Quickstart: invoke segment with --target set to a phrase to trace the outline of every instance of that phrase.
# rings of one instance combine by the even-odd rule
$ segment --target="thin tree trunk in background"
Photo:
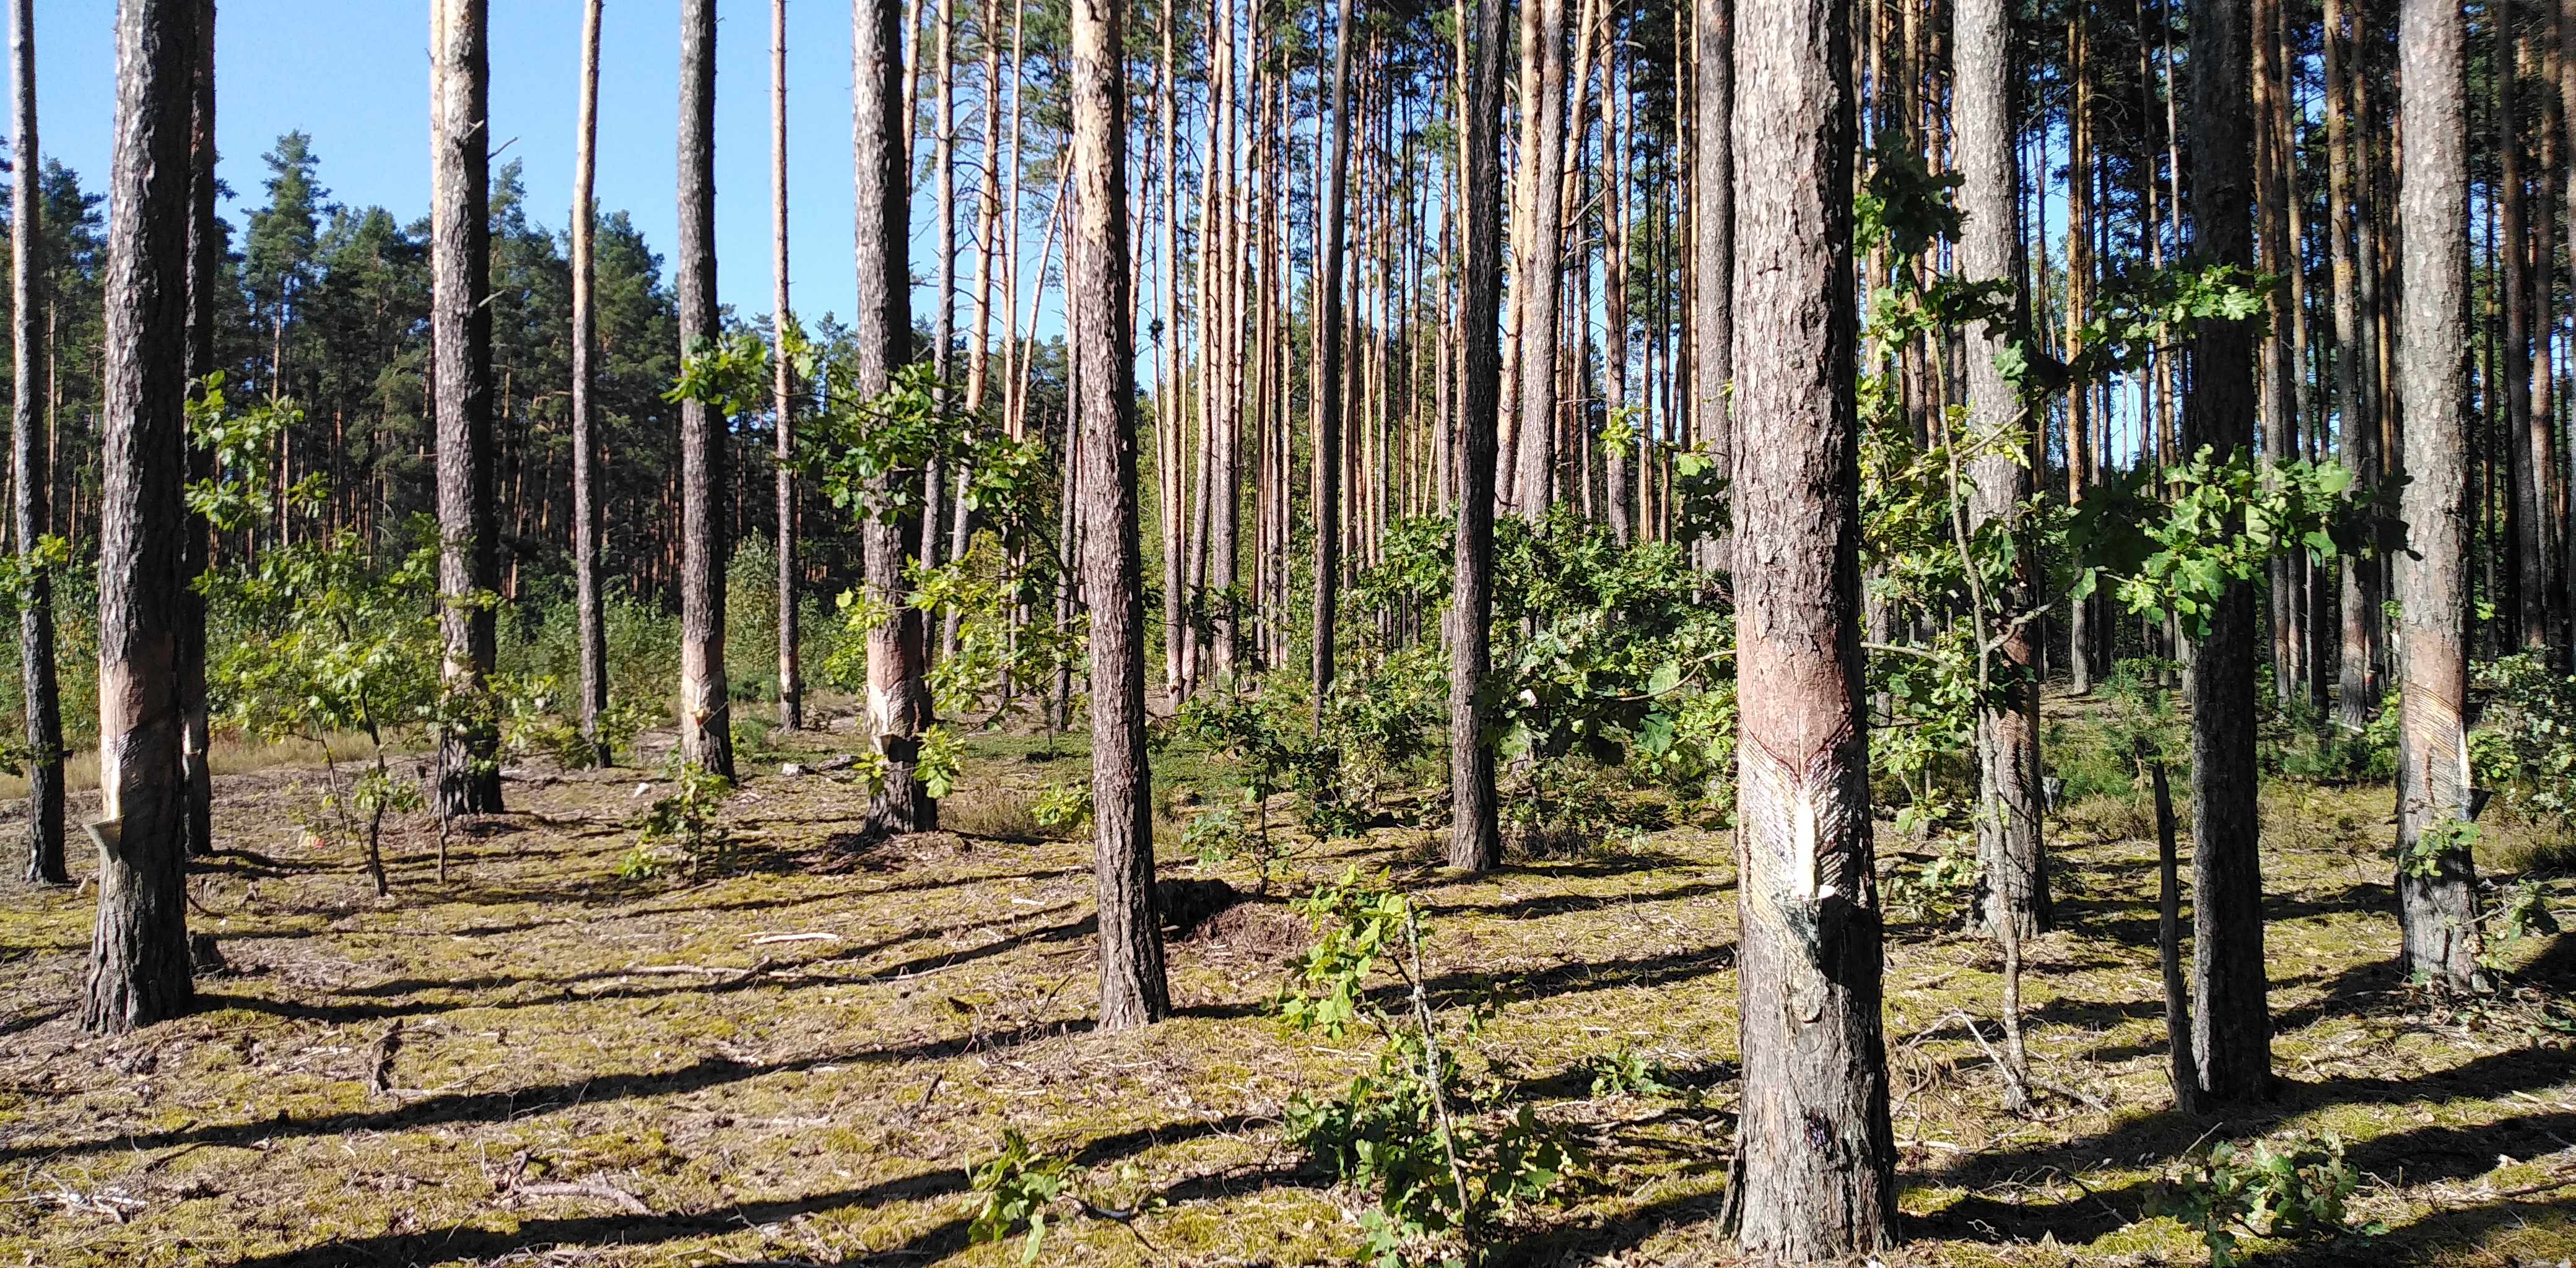
[[[1126,111],[1119,7],[1111,0],[1073,0],[1068,80],[1076,225],[1068,240],[1067,314],[1082,371],[1074,404],[1079,435],[1077,458],[1082,504],[1081,574],[1090,609],[1091,714],[1101,1030],[1129,1029],[1161,1020],[1171,1011],[1154,891],[1151,777],[1147,762],[1142,599],[1133,382],[1133,341],[1126,205]]]
[[[2565,219],[2563,239],[2568,245],[2570,297],[2576,297],[2576,162],[2565,161],[2576,156],[2576,0],[2557,0],[2553,17],[2557,35],[2556,78],[2559,123],[2561,127],[2560,152],[2565,172],[2559,208]],[[2562,601],[2568,622],[2569,659],[2576,663],[2576,517],[2562,526]],[[2576,439],[2566,445],[2564,481],[2571,504],[2576,504]],[[2542,287],[2548,287],[2549,262],[2544,259]]]
[[[1186,628],[1181,534],[1185,515],[1181,460],[1187,429],[1178,296],[1181,273],[1177,222],[1180,206],[1177,158],[1178,97],[1174,20],[1178,0],[1163,0],[1157,7],[1160,91],[1156,95],[1161,183],[1160,261],[1162,266],[1158,352],[1166,369],[1155,398],[1158,496],[1157,504],[1162,566],[1163,680],[1169,706],[1177,710],[1182,694]]]
[[[2196,648],[2191,674],[2194,909],[2194,1047],[2202,1089],[2213,1101],[2238,1101],[2267,1094],[2271,1079],[2256,791],[2255,616],[2250,585],[2231,584],[2210,615],[2210,632]],[[2190,14],[2193,251],[2206,261],[2251,268],[2251,168],[2246,115],[2248,24],[2243,0],[2192,0]],[[2254,439],[2253,341],[2248,323],[2213,321],[2199,327],[2184,410],[2184,445],[2191,453],[2208,446],[2221,462]]]
[[[1691,282],[1694,308],[1691,335],[1691,419],[1720,471],[1732,471],[1735,437],[1727,391],[1734,374],[1734,177],[1732,111],[1735,97],[1733,35],[1735,0],[1694,0],[1694,59],[1691,69],[1692,131]],[[1725,570],[1733,567],[1731,538],[1711,542],[1702,566]]]
[[[2064,352],[2070,359],[2081,351],[2079,333],[2089,317],[2092,254],[2090,243],[2091,190],[2089,26],[2082,6],[2074,7],[2068,23],[2072,83],[2069,109],[2067,245]],[[2079,385],[2066,392],[2067,504],[2080,507],[2096,466],[2089,390]],[[2073,598],[2069,603],[2067,632],[2070,693],[2088,695],[2092,685],[2095,601]]]
[[[596,337],[594,242],[597,215],[593,193],[596,164],[599,45],[603,0],[585,0],[571,228],[571,429],[575,539],[574,557],[580,669],[580,723],[600,766],[608,765],[613,755],[599,728],[600,715],[608,706],[609,685],[606,661],[604,614],[598,574],[602,532],[602,511],[597,468],[600,457],[595,417]]]
[[[1600,106],[1603,166],[1602,223],[1604,346],[1602,359],[1604,416],[1612,425],[1603,433],[1604,492],[1613,539],[1626,546],[1633,538],[1627,438],[1630,422],[1620,412],[1627,404],[1627,355],[1628,224],[1626,197],[1629,168],[1628,133],[1620,127],[1619,94],[1615,87],[1616,58],[1605,60]]]
[[[1521,104],[1532,120],[1525,132],[1530,144],[1519,160],[1533,174],[1526,184],[1528,229],[1513,270],[1514,293],[1521,312],[1514,493],[1516,512],[1535,523],[1553,503],[1556,466],[1558,344],[1564,236],[1561,170],[1565,150],[1567,81],[1564,0],[1526,0],[1538,7],[1538,96]]]
[[[1494,752],[1477,702],[1490,669],[1497,432],[1502,376],[1500,336],[1502,255],[1501,103],[1505,0],[1475,0],[1473,49],[1467,47],[1468,0],[1456,0],[1463,94],[1459,133],[1463,267],[1458,278],[1460,359],[1456,432],[1453,442],[1456,522],[1449,635],[1451,654],[1449,706],[1453,824],[1446,858],[1451,866],[1472,871],[1490,870],[1501,862]]]
[[[1979,807],[1977,834],[1987,927],[2013,942],[2049,929],[2052,915],[2041,827],[2042,809],[2035,650],[2028,625],[2017,621],[2038,585],[2026,566],[2031,552],[2015,551],[2016,565],[2002,595],[1988,596],[1976,624],[1979,642],[1997,638],[1999,658],[1980,657],[1982,678],[2001,687],[1997,703],[1978,719]],[[1955,253],[1959,274],[1972,281],[2017,279],[2015,198],[2018,186],[2008,85],[2013,71],[2007,0],[1953,0],[1952,117],[1964,228]],[[1972,332],[1965,352],[1969,433],[1982,448],[1970,458],[1969,522],[1978,528],[2000,520],[2006,533],[2017,537],[2034,478],[2016,450],[1996,444],[2023,423],[2019,393],[1994,361],[2015,333],[1997,321]],[[2011,623],[1988,634],[1989,620]]]
[[[2279,38],[2281,0],[2253,0],[2253,24],[2257,234],[2261,267],[2276,279],[2269,295],[2270,330],[2264,342],[2260,389],[2263,461],[2268,465],[2284,462],[2293,445],[2295,392],[2288,317],[2291,300],[2288,277],[2300,257],[2295,243],[2289,241],[2286,168],[2292,160],[2275,126],[2277,99],[2286,91]],[[2288,702],[2296,688],[2298,608],[2293,577],[2304,561],[2294,554],[2278,554],[2268,564],[2273,685],[2275,701]]]
[[[1735,583],[1739,642],[1739,965],[1743,1101],[1740,1120],[1741,1248],[1747,1256],[1798,1262],[1858,1256],[1885,1246],[1894,1236],[1896,1185],[1881,1018],[1882,929],[1874,890],[1862,653],[1851,233],[1853,103],[1847,4],[1749,4],[1738,14],[1733,148],[1742,170],[1764,174],[1737,188],[1737,403]]]
[[[935,306],[932,315],[932,363],[937,382],[933,398],[944,410],[954,404],[949,383],[954,367],[956,268],[955,202],[954,19],[952,0],[937,0],[934,19],[937,24],[933,153],[937,267],[934,277]],[[945,463],[933,457],[922,472],[918,559],[924,569],[938,566],[947,525],[942,510],[947,472]],[[929,664],[928,613],[918,618],[924,623],[924,668]]]
[[[473,703],[481,694],[497,653],[495,612],[478,598],[497,586],[497,533],[494,514],[488,183],[486,0],[433,0],[433,126],[432,331],[435,364],[436,480],[441,542],[439,577],[446,656],[442,674],[448,699],[465,705],[441,729],[437,799],[442,815],[499,813],[503,808],[496,730]]]
[[[2346,0],[2326,0],[2324,61],[2328,98],[2326,109],[2329,157],[2329,253],[2334,285],[2335,396],[2342,460],[2359,477],[2368,470],[2377,425],[2368,408],[2360,362],[2363,333],[2359,302],[2361,261],[2356,258],[2355,209],[2356,192],[2351,86],[2358,70],[2350,64],[2357,39],[2347,32]],[[2347,555],[2342,569],[2338,715],[2341,726],[2357,731],[2367,725],[2371,706],[2372,632],[2367,561]]]
[[[797,587],[797,487],[794,468],[794,372],[786,339],[791,321],[788,221],[785,0],[771,0],[771,173],[773,292],[773,364],[776,548],[778,689],[781,725],[792,731],[803,726],[801,666],[799,662]]]
[[[187,930],[181,709],[175,674],[184,505],[186,283],[189,241],[191,123],[199,9],[194,0],[123,0],[116,19],[117,91],[104,306],[103,440],[99,578],[100,900],[80,1015],[84,1030],[118,1035],[184,1013],[194,1002]]]
[[[2404,512],[2412,555],[2399,555],[2394,580],[2400,607],[2401,721],[2396,793],[2399,915],[2406,973],[2464,990],[2479,982],[2474,865],[2468,845],[2442,833],[2470,816],[2471,780],[2466,736],[2468,592],[2467,431],[2460,385],[2467,380],[2467,149],[2465,23],[2457,0],[2403,0],[2399,16],[2400,125],[2404,131],[2399,220],[2402,275],[2399,384],[2406,423]]]
[[[28,859],[24,878],[36,884],[66,885],[64,757],[56,662],[51,570],[35,562],[37,542],[46,531],[48,482],[42,475],[49,457],[41,447],[37,314],[45,299],[39,155],[32,0],[11,0],[10,35],[13,99],[12,234],[13,475],[16,542],[21,568],[27,569],[19,619],[28,763]]]
[[[1350,65],[1353,33],[1351,0],[1338,0],[1335,33],[1331,153],[1325,175],[1322,209],[1324,245],[1315,285],[1319,293],[1315,333],[1318,374],[1311,390],[1317,404],[1313,457],[1314,577],[1312,641],[1313,721],[1320,729],[1335,671],[1335,618],[1341,567],[1341,512],[1344,352],[1343,256],[1347,214],[1345,182],[1350,136]]]
[[[218,183],[216,169],[214,40],[216,31],[214,0],[197,0],[197,46],[192,79],[188,293],[187,376],[192,386],[216,371],[217,295],[228,283],[223,274],[223,241],[217,219]],[[207,755],[210,733],[207,704],[207,608],[195,584],[211,561],[212,526],[192,511],[184,528],[178,676],[183,723],[182,765],[187,787],[186,842],[191,856],[213,850],[211,776]],[[214,477],[214,453],[189,437],[185,451],[191,481]]]
[[[2500,304],[2503,322],[2502,393],[2506,411],[2511,501],[2509,516],[2516,616],[2522,647],[2535,651],[2548,645],[2549,556],[2545,512],[2550,462],[2549,420],[2532,416],[2533,371],[2529,223],[2523,167],[2518,39],[2512,4],[2496,4],[2489,8],[2495,41],[2491,69],[2495,84],[2501,259]]]
[[[912,357],[909,291],[907,152],[902,146],[908,101],[902,94],[903,68],[898,45],[902,12],[898,0],[853,0],[853,62],[859,87],[853,98],[854,234],[857,281],[853,333],[853,390],[864,399],[885,391],[894,370]],[[902,482],[922,478],[918,472],[884,474],[870,483],[868,513],[861,527],[864,581],[873,599],[895,615],[867,632],[867,720],[875,751],[886,761],[885,776],[869,807],[870,830],[889,834],[928,831],[937,827],[937,805],[916,777],[921,732],[931,716],[923,675],[926,649],[923,616],[906,601],[904,571],[918,534],[917,512],[889,523],[876,512],[903,492]]]
[[[725,656],[726,541],[723,507],[728,424],[717,405],[690,399],[680,404],[681,524],[680,750],[682,758],[728,780],[735,774]],[[717,30],[714,0],[682,0],[678,140],[678,238],[675,273],[679,341],[684,355],[696,355],[722,336],[717,310],[714,232],[714,115]]]

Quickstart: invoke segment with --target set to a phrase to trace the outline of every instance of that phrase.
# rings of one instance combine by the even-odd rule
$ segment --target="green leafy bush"
[[[1005,1128],[1003,1153],[976,1168],[971,1178],[974,1208],[967,1233],[970,1246],[999,1242],[1021,1226],[1027,1228],[1020,1259],[1023,1264],[1035,1262],[1046,1232],[1048,1208],[1064,1193],[1073,1166],[1067,1157],[1037,1154],[1018,1128]]]
[[[625,879],[649,879],[675,866],[695,873],[723,865],[730,858],[731,836],[719,818],[720,807],[733,790],[732,782],[698,764],[676,759],[664,774],[674,791],[656,800],[637,824],[634,843],[615,869]]]
[[[2343,1142],[2333,1132],[2256,1143],[2249,1147],[2222,1141],[2194,1159],[2183,1172],[2168,1183],[2150,1212],[2172,1216],[2200,1235],[2214,1268],[2231,1268],[2244,1262],[2240,1242],[2247,1235],[2277,1238],[2310,1238],[2324,1236],[2372,1236],[2385,1230],[2379,1223],[2350,1223],[2346,1205],[2361,1177],[2344,1156]]]

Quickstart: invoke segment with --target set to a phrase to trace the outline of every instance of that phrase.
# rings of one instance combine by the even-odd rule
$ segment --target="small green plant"
[[[2411,846],[2392,846],[2391,851],[2404,875],[2418,879],[2431,879],[2440,873],[2443,858],[2455,850],[2467,851],[2480,839],[2481,831],[2476,824],[2457,818],[2423,826]]]
[[[1197,859],[1202,868],[1216,866],[1235,856],[1251,843],[1240,818],[1230,809],[1218,808],[1195,815],[1185,828],[1182,849]]]
[[[1962,833],[1945,836],[1936,854],[1911,866],[1900,866],[1886,879],[1885,902],[1919,919],[1934,919],[1948,914],[1973,894],[1983,871],[1971,843]],[[1904,815],[1900,811],[1899,826],[1902,830]]]
[[[2150,1213],[2171,1215],[2198,1234],[2208,1250],[2212,1268],[2233,1268],[2243,1262],[2240,1246],[2243,1237],[2300,1238],[2327,1236],[2371,1237],[2386,1230],[2378,1222],[2351,1224],[2346,1203],[2359,1184],[2359,1172],[2344,1157],[2343,1143],[2335,1133],[2292,1137],[2277,1146],[2272,1141],[2257,1141],[2249,1148],[2222,1141],[2189,1163],[2189,1169],[2171,1182]]]
[[[1023,1264],[1035,1262],[1047,1228],[1047,1209],[1064,1193],[1073,1166],[1067,1157],[1036,1154],[1025,1137],[1017,1128],[1005,1128],[1003,1153],[975,1169],[972,1179],[975,1209],[968,1230],[970,1246],[999,1242],[1023,1225],[1027,1228],[1020,1259]]]
[[[1595,1098],[1621,1094],[1648,1096],[1668,1096],[1676,1090],[1668,1082],[1671,1073],[1663,1063],[1652,1060],[1633,1048],[1623,1047],[1609,1053],[1596,1055],[1586,1060],[1583,1068],[1591,1073],[1590,1093]]]
[[[1077,831],[1090,820],[1093,812],[1093,790],[1090,780],[1083,778],[1049,784],[1030,806],[1031,814],[1042,828],[1064,833]]]
[[[649,879],[676,865],[695,872],[722,864],[730,858],[731,835],[717,817],[722,803],[733,789],[732,782],[694,762],[678,761],[665,775],[675,790],[656,800],[638,823],[634,843],[615,869],[625,879]]]

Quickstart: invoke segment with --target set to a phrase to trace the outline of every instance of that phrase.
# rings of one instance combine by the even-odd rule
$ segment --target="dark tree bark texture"
[[[481,694],[497,653],[495,615],[482,598],[497,589],[497,536],[493,490],[489,266],[486,0],[434,0],[433,61],[432,320],[437,503],[442,542],[438,572],[446,655],[443,674],[451,700],[470,701]],[[437,793],[442,814],[497,813],[503,809],[495,729],[470,705],[442,730]]]
[[[726,424],[721,411],[707,402],[691,400],[681,403],[682,520],[680,738],[683,758],[727,779],[735,774],[724,651],[727,544],[721,502],[725,495]],[[675,282],[680,342],[685,353],[719,337],[714,238],[714,135],[716,20],[714,0],[683,0],[681,11],[680,100],[678,139],[678,246]]]
[[[1502,253],[1500,137],[1505,0],[1476,0],[1475,35],[1462,131],[1464,261],[1459,284],[1460,404],[1453,450],[1456,524],[1450,636],[1451,668],[1449,703],[1453,823],[1447,858],[1452,866],[1472,871],[1490,870],[1501,862],[1494,750],[1477,699],[1491,668],[1495,493],[1501,372],[1500,322]]]
[[[22,567],[32,563],[36,542],[46,530],[50,464],[42,427],[44,378],[37,316],[43,309],[44,271],[37,162],[21,161],[12,166],[12,264],[13,448],[16,538]],[[69,884],[65,847],[65,807],[61,715],[56,669],[56,644],[50,571],[40,565],[30,568],[19,618],[26,742],[32,754],[28,766],[28,855],[25,878],[37,884]],[[39,155],[32,0],[12,0],[10,37],[15,155]]]

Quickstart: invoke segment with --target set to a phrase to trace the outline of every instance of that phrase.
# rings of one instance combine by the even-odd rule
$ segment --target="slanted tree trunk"
[[[1501,862],[1494,751],[1477,701],[1491,667],[1495,493],[1501,379],[1501,104],[1505,0],[1475,0],[1474,44],[1466,47],[1469,0],[1456,0],[1465,93],[1459,128],[1463,265],[1458,278],[1459,402],[1452,445],[1455,529],[1449,637],[1451,652],[1449,705],[1453,823],[1447,858],[1451,866],[1472,871],[1490,870]]]
[[[1143,619],[1133,380],[1133,341],[1126,199],[1126,109],[1119,7],[1113,0],[1072,0],[1069,82],[1075,230],[1069,237],[1066,293],[1080,376],[1077,410],[1082,585],[1091,611],[1090,670],[1101,1029],[1136,1028],[1167,1017],[1171,1007],[1153,887],[1152,802],[1145,733]]]
[[[2401,716],[2397,788],[2399,919],[2407,974],[2466,990],[2479,983],[2474,865],[2467,845],[2444,833],[2469,817],[2471,780],[2463,714],[2467,685],[2467,430],[2461,384],[2467,380],[2467,123],[2465,107],[2465,23],[2457,0],[2403,0],[2399,14],[2400,125],[2406,140],[2401,159],[2399,235],[2402,273],[2399,383],[2404,420],[2406,485],[2402,497],[2411,554],[2398,554],[2394,582],[2400,606]]]
[[[1347,213],[1345,183],[1350,137],[1350,65],[1353,41],[1351,0],[1338,0],[1335,33],[1331,154],[1323,181],[1323,255],[1318,265],[1317,374],[1314,389],[1316,428],[1313,451],[1314,583],[1312,622],[1313,722],[1320,729],[1335,673],[1335,617],[1341,568],[1344,379],[1344,330],[1343,258]]]
[[[214,40],[216,35],[213,0],[197,0],[197,46],[192,78],[188,292],[187,376],[192,386],[215,371],[219,290],[229,284],[223,273],[223,241],[217,219]],[[212,527],[203,517],[190,513],[184,527],[178,678],[183,719],[182,764],[187,793],[186,838],[189,855],[211,852],[212,796],[207,750],[210,738],[206,682],[207,614],[205,601],[193,582],[206,571],[211,559]],[[209,479],[214,475],[212,450],[188,440],[186,450],[190,480]]]
[[[2224,1102],[2266,1095],[2272,1082],[2256,796],[2256,614],[2250,585],[2237,583],[2215,604],[2208,635],[2196,646],[2190,678],[2194,855],[2194,1041],[2197,1071],[2208,1099]],[[2251,167],[2246,118],[2248,29],[2245,0],[2191,0],[2190,13],[2191,206],[2195,254],[2205,262],[2251,267]],[[2222,461],[2252,441],[2255,405],[2252,334],[2245,322],[2212,321],[2199,327],[2184,410],[2183,448],[2194,453],[2206,445]]]
[[[908,152],[903,142],[910,102],[903,95],[903,63],[898,49],[902,9],[897,0],[853,0],[853,60],[859,88],[853,100],[857,288],[853,324],[853,387],[864,398],[885,390],[893,370],[911,360],[908,236]],[[906,600],[904,571],[920,533],[917,513],[888,522],[874,512],[921,474],[912,472],[879,476],[868,492],[872,503],[861,531],[864,581],[873,598],[897,615],[867,633],[867,714],[873,746],[886,763],[885,779],[870,804],[869,823],[874,832],[907,833],[936,829],[938,808],[916,777],[921,731],[931,716],[923,674],[926,650],[924,621]]]
[[[100,863],[99,904],[81,1014],[84,1030],[115,1035],[179,1015],[194,1003],[186,921],[182,716],[176,674],[182,557],[191,130],[199,6],[193,0],[123,0],[116,20],[117,88],[106,282],[99,588]]]
[[[1732,112],[1734,103],[1733,40],[1735,0],[1696,0],[1694,7],[1695,59],[1690,70],[1694,112],[1691,222],[1692,238],[1691,416],[1694,430],[1709,443],[1719,470],[1732,471],[1734,446],[1728,386],[1733,377],[1734,203]],[[1703,565],[1718,569],[1731,568],[1731,542],[1718,540],[1705,548],[1714,556]]]
[[[1979,656],[1999,701],[1978,722],[1979,785],[1978,846],[1985,900],[1983,915],[1991,930],[2008,918],[2015,939],[2048,929],[2052,917],[2042,839],[2035,649],[2028,625],[2014,619],[2031,604],[2035,584],[2026,567],[2031,551],[2015,551],[2015,571],[2001,593],[1984,596],[1977,637],[2000,640],[1994,656]],[[1968,280],[2019,279],[2015,253],[2018,187],[2008,84],[2011,80],[2010,18],[2004,0],[1954,0],[1952,123],[1962,183],[1958,204],[1965,220],[1956,265]],[[1998,321],[1971,332],[1965,352],[1970,436],[1983,452],[1971,461],[1970,520],[1978,528],[2000,520],[2006,533],[2019,534],[2022,506],[2032,492],[2032,474],[2008,440],[2024,422],[2019,394],[1994,361],[2015,333]]]
[[[13,83],[13,126],[12,209],[13,466],[17,547],[22,567],[29,567],[20,613],[20,649],[28,760],[28,859],[24,877],[35,884],[69,884],[64,838],[65,816],[61,713],[58,693],[50,569],[34,564],[38,539],[46,530],[48,460],[39,425],[42,389],[37,315],[44,304],[44,265],[42,253],[33,23],[33,0],[11,0],[10,46]]]
[[[786,337],[791,322],[787,182],[785,0],[771,0],[771,161],[773,300],[774,487],[776,527],[777,655],[780,722],[788,730],[802,729],[802,688],[798,648],[797,568],[797,486],[794,467],[794,373]]]
[[[432,32],[433,153],[432,300],[437,499],[441,537],[439,580],[446,654],[442,677],[451,700],[465,704],[441,731],[438,798],[443,815],[497,813],[503,808],[494,729],[486,711],[472,706],[495,662],[496,628],[493,610],[479,599],[497,586],[497,534],[494,519],[489,274],[486,0],[434,0]]]
[[[1763,174],[1737,188],[1735,546],[1740,718],[1738,835],[1742,1084],[1739,1242],[1746,1255],[1800,1263],[1861,1255],[1889,1242],[1896,1217],[1893,1144],[1881,1026],[1882,930],[1875,889],[1859,622],[1861,616],[1850,167],[1853,115],[1847,5],[1816,1],[1746,6],[1738,13],[1733,144],[1741,170]]]
[[[726,779],[735,774],[725,659],[726,521],[721,508],[726,488],[726,422],[718,406],[689,399],[680,406],[681,490],[681,543],[680,750],[682,758]],[[679,341],[685,355],[722,336],[717,309],[714,234],[714,119],[717,28],[714,0],[682,0],[678,140],[678,236],[675,275]]]
[[[1532,174],[1523,187],[1531,202],[1524,210],[1528,227],[1513,272],[1513,290],[1521,314],[1514,493],[1517,513],[1533,522],[1543,516],[1552,502],[1556,468],[1557,386],[1563,239],[1563,188],[1561,176],[1565,148],[1567,83],[1564,0],[1526,0],[1538,7],[1537,52],[1540,60],[1537,96],[1520,104],[1529,117],[1529,147],[1518,159]]]
[[[581,727],[599,765],[608,765],[613,755],[600,730],[600,716],[608,705],[604,612],[598,574],[602,529],[599,452],[595,415],[596,339],[594,240],[597,216],[593,192],[595,180],[600,29],[603,0],[585,0],[571,231],[571,429],[575,543],[574,556],[580,670],[579,709]]]

